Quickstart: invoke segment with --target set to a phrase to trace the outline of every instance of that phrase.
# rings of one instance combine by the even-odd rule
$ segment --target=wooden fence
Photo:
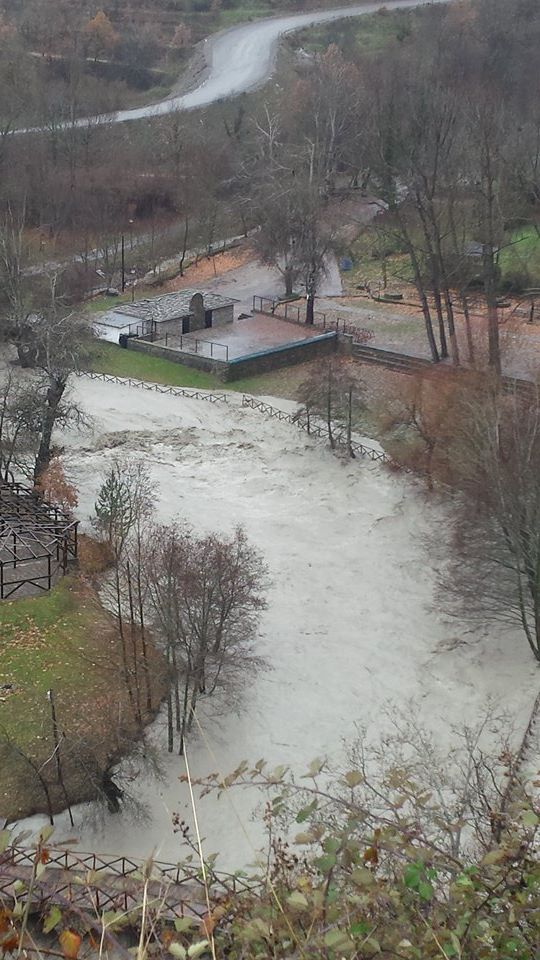
[[[422,373],[437,375],[449,375],[454,377],[475,372],[471,367],[457,367],[449,363],[442,362],[435,364],[432,360],[385,349],[359,344],[353,344],[352,357],[360,362],[382,366],[387,369],[409,374]],[[524,398],[531,398],[538,394],[538,386],[532,381],[507,375],[503,375],[500,379],[503,391],[508,394],[515,394]]]
[[[79,852],[72,850],[46,847],[46,866],[36,871],[36,849],[12,845],[0,854],[0,906],[16,900],[22,902],[31,894],[33,909],[42,909],[54,903],[69,911],[95,916],[105,910],[120,911],[136,924],[140,917],[143,901],[143,889],[146,884],[149,913],[162,920],[172,920],[188,915],[199,921],[207,911],[205,891],[200,871],[193,867],[189,869],[179,864],[136,860],[130,857]],[[227,890],[233,894],[253,887],[254,883],[245,878],[227,875]],[[222,891],[217,888],[211,891],[218,896]]]
[[[125,385],[149,391],[172,396],[203,400],[212,403],[220,402],[224,403],[228,403],[228,397],[226,393],[215,394],[215,393],[192,390],[180,387],[160,384],[132,378],[124,378],[113,375],[93,372],[81,372],[76,375],[88,379]]]
[[[328,440],[327,427],[309,417],[298,414],[289,414],[251,396],[242,395],[242,406],[256,410],[274,419],[293,424],[303,430],[311,436],[317,439]],[[351,452],[356,456],[366,457],[372,461],[382,463],[402,469],[390,456],[383,451],[367,445],[359,441],[351,440],[350,444],[339,435],[335,440],[335,447]]]

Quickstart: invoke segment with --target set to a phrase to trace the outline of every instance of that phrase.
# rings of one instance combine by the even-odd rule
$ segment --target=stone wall
[[[196,354],[175,349],[156,343],[130,338],[128,342],[128,349],[158,357],[179,364],[215,374],[223,380],[227,379],[226,375],[228,364],[223,361],[216,360]]]
[[[319,336],[252,354],[226,362],[133,338],[128,339],[128,349],[144,353],[214,374],[224,381],[234,381],[244,377],[253,376],[322,357],[336,352],[338,345],[338,337],[333,331]]]
[[[222,326],[228,323],[232,323],[234,319],[234,304],[224,306],[212,309],[212,322],[213,327],[218,326]]]
[[[274,348],[268,350],[231,360],[225,365],[227,369],[225,379],[231,381],[272,371],[323,357],[336,352],[338,341],[337,335],[332,332],[319,336]]]

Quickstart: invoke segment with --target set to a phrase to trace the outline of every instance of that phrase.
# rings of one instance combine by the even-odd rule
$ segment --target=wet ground
[[[218,293],[235,301],[234,313],[236,318],[243,313],[247,314],[252,312],[254,295],[272,298],[283,297],[285,293],[283,278],[277,269],[259,262],[251,251],[246,255],[252,259],[242,260],[242,253],[233,251],[239,262],[229,269],[221,270],[220,257],[216,258],[216,274],[211,276],[212,260],[205,260],[188,270],[184,278],[176,278],[163,287],[164,292],[181,289],[185,287],[196,287],[202,291]],[[334,254],[329,254],[326,260],[325,271],[318,284],[317,297],[335,297],[342,294],[342,282],[337,262]],[[304,285],[297,283],[297,292],[302,293]]]
[[[167,347],[195,353],[219,360],[230,360],[310,338],[322,334],[318,328],[309,328],[271,316],[258,314],[242,319],[237,319],[232,323],[176,337],[167,336]]]

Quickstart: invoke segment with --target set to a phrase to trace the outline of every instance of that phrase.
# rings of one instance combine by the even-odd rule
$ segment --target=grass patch
[[[131,293],[125,293],[117,296],[109,296],[105,295],[94,298],[84,302],[83,306],[84,312],[95,313],[100,313],[112,309],[119,304],[129,302],[131,299]]]
[[[342,281],[346,292],[356,293],[358,286],[368,282],[376,287],[382,283],[384,270],[383,263],[383,254],[385,258],[388,290],[392,291],[393,286],[400,288],[404,283],[412,282],[412,271],[409,257],[398,250],[398,245],[395,239],[385,234],[382,225],[367,227],[349,246],[346,251],[346,255],[352,260],[352,270],[342,272]]]
[[[216,376],[156,357],[121,348],[117,345],[102,342],[94,348],[92,370],[121,377],[132,377],[138,379],[175,386],[181,386],[212,390],[223,390],[223,384]]]
[[[95,348],[92,370],[121,377],[128,377],[168,385],[217,391],[243,392],[258,395],[270,395],[287,398],[293,398],[298,385],[307,374],[306,369],[310,364],[302,364],[276,371],[225,383],[215,376],[159,358],[150,356],[121,348],[113,344],[102,342]]]
[[[240,23],[272,16],[276,12],[270,3],[249,3],[236,8],[222,9],[219,12],[219,17],[216,22],[216,28],[220,30],[228,28]]]
[[[238,392],[251,394],[255,396],[272,396],[277,398],[294,399],[297,390],[301,382],[308,377],[312,365],[319,362],[315,360],[259,375],[238,380],[228,385],[230,389]]]
[[[524,286],[540,286],[540,235],[535,226],[531,224],[513,231],[507,241],[508,245],[501,250],[499,258],[502,280],[509,279],[513,277],[521,278]]]
[[[90,756],[96,769],[104,769],[111,758],[126,748],[135,734],[135,725],[121,677],[118,638],[114,620],[101,606],[94,591],[87,583],[72,575],[62,580],[49,592],[39,597],[0,602],[0,634],[1,640],[0,693],[0,761],[2,768],[0,791],[0,816],[11,819],[46,810],[45,796],[28,763],[6,741],[10,742],[40,766],[51,756],[53,745],[50,708],[46,691],[54,689],[59,726],[65,735],[65,777],[70,799],[74,803],[94,796],[93,784],[85,780],[74,754]],[[56,779],[54,763],[44,765],[43,774],[50,785],[53,807],[59,810],[64,804]],[[152,651],[155,664],[160,662],[159,654]],[[161,696],[156,687],[156,706]]]
[[[418,24],[421,11],[411,10],[402,10],[392,11],[385,10],[368,15],[342,20],[307,28],[296,34],[293,41],[295,47],[301,47],[310,52],[319,54],[325,51],[331,43],[337,45],[347,59],[361,54],[377,53],[394,41],[405,42],[412,36]]]

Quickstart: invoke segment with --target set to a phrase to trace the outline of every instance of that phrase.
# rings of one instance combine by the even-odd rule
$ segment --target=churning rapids
[[[433,730],[442,749],[450,749],[457,739],[453,724],[478,722],[490,697],[514,716],[518,732],[526,724],[538,685],[536,668],[522,637],[509,637],[487,626],[445,620],[433,604],[435,573],[421,536],[434,529],[441,538],[445,527],[443,506],[427,500],[420,485],[368,461],[342,461],[291,425],[242,407],[240,395],[230,394],[228,403],[210,403],[80,378],[75,385],[76,400],[92,419],[92,430],[59,433],[67,474],[79,489],[78,517],[87,523],[104,473],[115,454],[145,460],[151,475],[158,521],[168,523],[176,517],[189,521],[198,532],[228,532],[242,523],[251,542],[261,551],[269,567],[268,607],[262,618],[256,650],[270,668],[250,677],[242,693],[239,715],[228,709],[215,717],[204,715],[189,744],[189,765],[195,778],[217,770],[227,775],[244,759],[252,763],[264,757],[272,767],[285,762],[300,776],[314,757],[339,758],[357,723],[368,726],[375,739],[385,730],[385,702],[401,709],[412,703],[416,718]],[[192,822],[188,787],[177,779],[186,771],[183,758],[165,752],[166,731],[159,717],[148,731],[162,758],[164,780],[156,783],[143,769],[131,769],[129,790],[147,809],[147,822],[135,822],[126,807],[121,814],[105,814],[101,830],[93,825],[97,805],[87,804],[75,809],[75,829],[71,829],[66,812],[58,817],[54,843],[75,836],[81,850],[145,857],[155,851],[157,859],[175,862],[187,853],[180,836],[173,833],[173,812]],[[208,796],[197,802],[206,854],[219,850],[221,867],[234,869],[252,861],[263,839],[259,823],[251,817],[262,796],[256,789]],[[47,818],[35,817],[20,826],[36,828]],[[288,401],[269,401],[284,409]]]

